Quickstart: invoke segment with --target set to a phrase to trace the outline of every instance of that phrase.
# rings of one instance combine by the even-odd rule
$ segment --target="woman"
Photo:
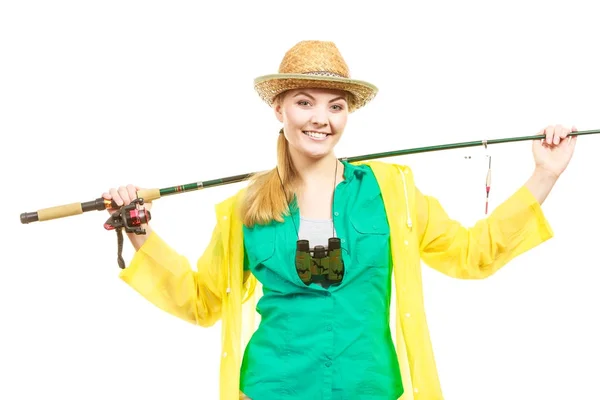
[[[273,399],[442,399],[423,306],[420,261],[452,277],[468,279],[486,278],[517,256],[551,238],[553,234],[540,207],[570,160],[577,140],[566,136],[573,130],[554,125],[543,129],[546,141],[532,143],[536,168],[528,181],[487,217],[468,229],[448,217],[436,199],[421,193],[415,186],[409,167],[381,162],[353,163],[338,161],[333,150],[343,134],[348,114],[368,103],[378,91],[374,85],[349,78],[348,67],[332,42],[302,41],[286,52],[277,74],[257,78],[254,85],[261,98],[271,106],[282,125],[277,141],[277,167],[254,177],[248,186],[216,206],[217,222],[210,242],[193,271],[187,259],[170,248],[148,225],[146,235],[128,236],[137,250],[129,266],[122,271],[121,278],[158,307],[189,322],[207,327],[222,320],[221,399],[249,398],[254,400]],[[125,205],[136,197],[136,186],[130,185],[105,192],[104,197]],[[396,301],[394,337],[390,329],[390,303]],[[260,325],[255,331],[254,310],[260,312]],[[392,297],[392,277],[396,294]]]

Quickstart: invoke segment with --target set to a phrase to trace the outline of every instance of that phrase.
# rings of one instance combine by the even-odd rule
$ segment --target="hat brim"
[[[332,76],[309,75],[303,74],[272,74],[259,77],[254,80],[254,87],[261,99],[271,106],[275,97],[280,94],[288,90],[304,88],[321,88],[343,90],[348,92],[353,96],[349,101],[349,112],[352,112],[362,107],[372,100],[378,92],[378,88],[373,84],[364,81]]]

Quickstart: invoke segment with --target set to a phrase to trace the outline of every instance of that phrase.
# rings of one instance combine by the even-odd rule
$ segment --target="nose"
[[[315,126],[323,127],[328,125],[328,118],[327,111],[322,109],[321,107],[315,107],[311,119],[311,123]]]

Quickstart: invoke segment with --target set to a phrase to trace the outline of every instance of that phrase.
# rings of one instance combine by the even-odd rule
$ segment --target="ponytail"
[[[283,222],[283,218],[288,212],[288,204],[292,200],[298,179],[298,174],[293,164],[289,150],[289,144],[284,134],[282,129],[278,135],[277,144],[277,167],[265,172],[259,173],[253,176],[247,189],[241,208],[242,223],[251,228],[254,224],[267,224],[273,221]]]

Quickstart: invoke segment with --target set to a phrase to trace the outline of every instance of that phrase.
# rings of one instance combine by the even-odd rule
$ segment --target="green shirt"
[[[291,215],[286,217],[283,223],[274,222],[268,225],[257,225],[252,228],[244,227],[245,265],[263,285],[263,295],[257,305],[257,311],[261,316],[261,323],[246,347],[241,368],[240,390],[253,400],[288,399],[332,399],[397,400],[403,392],[399,368],[389,324],[391,287],[391,260],[389,248],[389,227],[378,183],[370,168],[365,165],[356,166],[345,162],[344,179],[335,189],[333,209],[333,221],[337,237],[341,238],[342,256],[345,267],[344,277],[340,285],[324,288],[315,284],[305,285],[296,272],[295,259],[299,213],[297,207],[291,206]]]

